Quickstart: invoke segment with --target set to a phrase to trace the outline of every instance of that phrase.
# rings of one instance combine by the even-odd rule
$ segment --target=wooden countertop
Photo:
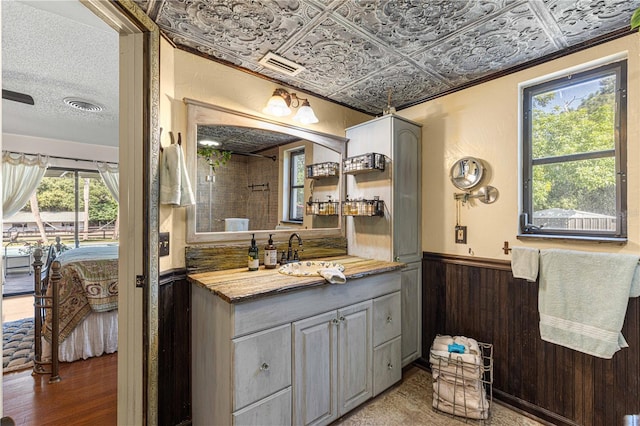
[[[351,256],[336,257],[310,260],[323,260],[341,263],[345,266],[344,274],[347,279],[347,284],[329,284],[320,276],[304,277],[284,275],[278,272],[278,268],[274,269],[265,269],[262,265],[258,271],[249,271],[245,268],[200,273],[188,275],[188,280],[192,283],[207,289],[229,303],[237,303],[249,300],[322,285],[349,285],[349,280],[396,270],[404,267],[403,263],[367,259]]]

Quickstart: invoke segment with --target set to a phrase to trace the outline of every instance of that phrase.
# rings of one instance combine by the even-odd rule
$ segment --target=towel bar
[[[511,250],[513,250],[509,247],[509,243],[508,241],[504,241],[504,246],[503,244],[502,250],[503,250],[505,255],[508,255]]]

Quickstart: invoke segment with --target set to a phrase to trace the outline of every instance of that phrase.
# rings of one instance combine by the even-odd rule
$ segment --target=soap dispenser
[[[248,251],[248,271],[257,271],[259,268],[259,251],[255,239],[255,234],[252,234],[251,245]]]
[[[269,234],[268,244],[265,246],[264,253],[264,265],[266,269],[275,269],[277,266],[277,247],[273,244],[272,235],[273,234]]]

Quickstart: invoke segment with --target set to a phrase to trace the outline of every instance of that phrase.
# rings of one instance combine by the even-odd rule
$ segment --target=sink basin
[[[279,273],[286,275],[297,276],[318,276],[318,270],[325,269],[335,269],[341,272],[344,272],[344,266],[340,263],[325,261],[300,261],[302,262],[289,263],[284,265],[279,268]]]

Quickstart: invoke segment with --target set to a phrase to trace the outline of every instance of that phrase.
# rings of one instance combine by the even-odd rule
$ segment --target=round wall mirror
[[[472,157],[465,157],[455,162],[450,171],[450,179],[453,185],[459,189],[468,190],[478,185],[481,181],[484,171],[484,167],[481,161]]]

